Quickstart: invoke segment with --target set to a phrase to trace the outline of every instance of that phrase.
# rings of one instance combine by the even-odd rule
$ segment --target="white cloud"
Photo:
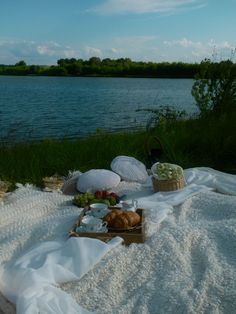
[[[36,47],[37,52],[41,55],[50,55],[50,56],[54,54],[54,51],[50,49],[47,45],[40,45]]]
[[[217,49],[234,49],[234,47],[227,41],[225,41],[218,43],[213,39],[212,39],[208,42],[208,46],[211,47],[215,47]]]
[[[20,60],[25,60],[29,64],[55,64],[59,58],[66,58],[77,57],[78,53],[70,47],[61,45],[53,41],[49,42],[40,42],[21,40],[11,40],[4,39],[6,40],[0,40],[0,63],[13,64]]]
[[[76,48],[63,45],[53,41],[47,42],[41,42],[18,40],[0,39],[0,64],[13,64],[23,59],[28,64],[42,64],[49,65],[56,64],[57,60],[63,58],[76,58],[88,59],[92,57],[109,58],[115,59],[118,58],[130,58],[135,61],[150,61],[159,62],[166,61],[199,62],[205,58],[210,58],[218,61],[233,57],[232,51],[236,48],[231,43],[225,40],[219,42],[211,38],[207,42],[193,40],[185,37],[178,39],[161,41],[157,36],[143,36],[135,36],[119,37],[115,38],[111,41],[103,42],[102,46],[92,45],[94,44],[76,47]]]
[[[103,54],[103,55],[111,57],[117,57],[115,56],[119,55],[120,51],[119,49],[112,47],[110,48],[105,48]]]
[[[228,41],[218,42],[217,42],[213,39],[211,39],[207,42],[206,43],[202,42],[199,41],[195,42],[186,38],[183,38],[181,39],[169,41],[164,41],[163,44],[171,47],[176,46],[181,46],[185,48],[196,48],[203,49],[201,48],[207,47],[211,49],[213,48],[220,49],[233,49],[234,47]]]
[[[102,55],[102,50],[99,48],[87,46],[86,45],[83,49],[84,52],[86,57],[101,57]]]
[[[71,47],[67,47],[63,50],[63,54],[65,58],[78,58],[78,52],[76,50],[69,48]]]
[[[182,50],[184,53],[188,53],[189,58],[192,54],[193,58],[194,56],[196,61],[199,61],[205,58],[213,58],[216,60],[214,61],[219,61],[223,59],[227,59],[231,57],[230,53],[234,50],[234,46],[227,41],[217,42],[213,39],[211,39],[207,42],[193,41],[186,38],[181,38],[183,39],[168,41],[164,41],[163,43],[166,47],[175,48],[174,50],[177,56]]]
[[[136,14],[151,13],[173,13],[177,10],[198,8],[206,5],[207,0],[106,0],[100,5],[96,6],[88,11],[100,14],[121,14],[132,13]]]
[[[139,36],[128,36],[118,37],[114,38],[111,44],[116,48],[117,54],[113,57],[120,58],[125,57],[130,58],[133,60],[138,60],[149,61],[153,59],[153,55],[157,54],[158,49],[157,44],[158,46],[158,38],[157,36],[147,35],[141,35]]]
[[[110,52],[115,53],[113,54],[118,54],[119,52],[119,50],[115,48],[110,48]]]
[[[164,44],[171,47],[176,46],[181,46],[185,48],[193,47],[198,48],[200,48],[202,46],[201,42],[194,42],[185,38],[183,38],[179,40],[168,41],[164,41]]]
[[[119,57],[120,50],[114,46],[105,45],[101,48],[88,45],[75,49],[69,46],[65,46],[53,41],[47,42],[40,42],[20,40],[4,39],[0,39],[0,64],[14,64],[20,60],[24,60],[28,64],[42,64],[49,65],[56,64],[58,59],[65,58],[79,58],[88,59],[95,56],[102,58],[107,58],[105,57],[114,58]]]

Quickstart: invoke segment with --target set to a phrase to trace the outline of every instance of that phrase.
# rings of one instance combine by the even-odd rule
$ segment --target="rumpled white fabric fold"
[[[158,192],[146,197],[138,198],[138,207],[145,208],[147,213],[145,218],[146,230],[147,236],[150,236],[155,233],[158,229],[160,224],[167,216],[169,214],[173,211],[174,207],[179,205],[183,203],[186,199],[200,192],[205,191],[213,190],[213,188],[201,185],[197,185],[193,183],[180,190],[171,192]]]
[[[236,175],[225,173],[206,167],[200,167],[196,168],[192,168],[184,170],[184,173],[185,179],[188,185],[189,184],[194,183],[198,185],[202,185],[213,188],[216,191],[225,194],[232,195],[236,196]]]
[[[1,270],[0,277],[0,289],[9,300],[16,304],[17,313],[22,314],[42,313],[53,314],[62,314],[66,313],[75,314],[86,314],[91,313],[76,303],[72,297],[54,285],[68,281],[78,280],[98,263],[105,254],[122,242],[121,237],[115,237],[108,244],[96,239],[84,238],[71,238],[67,241],[50,241],[40,244],[17,260],[17,261]]]
[[[183,189],[175,191],[169,192],[161,192],[155,193],[151,192],[151,184],[150,176],[147,182],[143,185],[146,189],[149,185],[149,195],[142,197],[137,198],[138,202],[138,207],[147,209],[146,222],[147,227],[146,230],[148,236],[150,236],[157,231],[161,222],[167,217],[167,215],[173,211],[173,207],[181,204],[187,199],[197,194],[198,193],[211,190],[226,194],[232,195],[236,195],[236,175],[227,174],[210,168],[204,167],[197,168],[192,168],[184,170],[184,176],[186,185]]]

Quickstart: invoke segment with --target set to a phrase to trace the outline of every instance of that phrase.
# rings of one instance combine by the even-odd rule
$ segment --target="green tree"
[[[97,65],[101,63],[101,59],[98,57],[91,57],[89,60],[89,64],[93,65]]]
[[[18,62],[14,65],[17,66],[26,66],[27,65],[25,61],[23,60],[22,60]]]
[[[60,66],[52,66],[45,68],[41,70],[40,74],[50,76],[66,76],[67,74],[67,72],[65,68]]]
[[[213,62],[208,59],[206,59],[200,63],[200,69],[199,73],[195,76],[195,81],[192,88],[192,94],[200,111],[201,115],[205,115],[210,112],[217,112],[228,111],[235,108],[236,102],[236,69],[235,65],[232,61],[228,60],[219,62],[220,63]]]

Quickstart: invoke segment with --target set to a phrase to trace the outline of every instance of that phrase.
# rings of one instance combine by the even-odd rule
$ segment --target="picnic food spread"
[[[99,191],[99,190],[94,193],[89,192],[81,193],[78,194],[74,196],[73,203],[79,207],[83,207],[83,208],[90,205],[90,204],[97,203],[103,203],[109,205],[107,206],[112,206],[116,205],[119,201],[119,197],[116,193],[112,192],[104,191]]]
[[[83,206],[85,209],[84,215],[94,216],[95,217],[100,218],[106,223],[108,228],[119,229],[128,229],[135,226],[140,222],[141,218],[139,214],[133,211],[129,211],[123,210],[122,206],[117,208],[113,207],[110,207],[110,205],[116,205],[119,198],[117,194],[113,192],[103,191],[96,191],[94,194],[89,192],[84,193],[76,195],[73,200],[73,203],[81,208]],[[102,205],[105,208],[101,208]]]
[[[121,201],[119,196],[115,192],[98,190],[94,193],[88,192],[78,194],[74,196],[73,204],[83,209],[76,222],[72,230],[69,232],[70,236],[81,237],[90,237],[99,239],[106,242],[117,236],[123,238],[124,244],[129,244],[134,242],[138,243],[142,243],[145,241],[144,218],[144,210],[140,208],[137,208],[137,200],[127,201]]]

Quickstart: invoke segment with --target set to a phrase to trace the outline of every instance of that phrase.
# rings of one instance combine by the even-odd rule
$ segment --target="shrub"
[[[209,59],[206,59],[200,63],[200,69],[199,73],[195,76],[195,81],[192,88],[192,94],[195,99],[201,115],[203,116],[211,112],[217,113],[228,112],[235,109],[236,105],[236,65],[232,61],[228,60],[219,62],[219,63],[210,61]]]

